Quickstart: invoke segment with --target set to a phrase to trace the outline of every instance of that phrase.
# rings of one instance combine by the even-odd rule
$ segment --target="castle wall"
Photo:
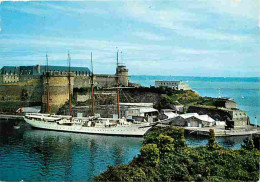
[[[6,110],[14,112],[20,107],[29,106],[42,105],[43,112],[47,111],[46,110],[47,101],[46,78],[45,72],[39,73],[40,67],[38,66],[36,70],[38,74],[35,74],[30,66],[26,71],[25,69],[20,73],[15,71],[13,72],[3,72],[0,76],[0,112],[4,111],[1,109],[2,105]],[[60,107],[64,105],[68,101],[69,97],[68,73],[63,71],[50,71],[49,86],[50,96],[50,100],[51,112],[56,113]],[[128,71],[125,66],[120,66],[117,70],[116,75],[100,74],[94,74],[94,85],[98,87],[112,87],[116,86],[116,81],[119,76],[120,86],[128,86]],[[83,71],[75,71],[75,74],[73,71],[71,80],[72,84],[72,93],[74,88],[86,88],[91,86],[91,79],[89,74]]]
[[[54,74],[49,77],[49,91],[50,95],[49,102],[51,110],[51,113],[56,113],[62,105],[63,106],[69,99],[69,83],[68,76],[65,74]],[[42,108],[43,112],[46,112],[47,104],[47,80],[45,76],[43,78],[43,85],[44,91],[42,97]],[[71,80],[71,87],[73,88],[74,83],[74,75],[72,75]],[[72,88],[71,92],[73,93],[73,89]]]
[[[74,79],[74,88],[83,88],[90,87],[91,85],[91,80],[90,76],[76,76]]]
[[[26,82],[12,83],[4,83],[6,84],[1,83],[0,86],[0,112],[9,112],[14,113],[19,107],[40,105],[41,103],[41,97],[43,92],[42,83],[40,79],[29,79],[31,80]]]
[[[103,87],[112,87],[116,85],[116,79],[114,78],[117,78],[113,75],[104,75],[98,74],[100,75],[95,75],[94,82],[96,86]]]

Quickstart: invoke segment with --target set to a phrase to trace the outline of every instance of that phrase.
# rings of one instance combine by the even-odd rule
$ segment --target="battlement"
[[[71,67],[71,71],[72,72],[68,73],[68,67],[56,66],[49,66],[49,70],[47,73],[46,66],[35,65],[37,66],[3,67],[0,71],[0,98],[4,98],[3,99],[8,102],[15,101],[26,101],[29,103],[33,103],[37,102],[42,104],[43,112],[46,107],[47,101],[46,89],[47,89],[47,78],[49,78],[48,82],[49,84],[50,102],[51,112],[57,112],[60,107],[66,103],[69,97],[69,81],[68,77],[71,76],[70,83],[72,87],[71,91],[73,94],[73,89],[78,88],[86,88],[91,86],[91,73],[88,68],[76,67]],[[128,70],[125,65],[120,64],[117,68],[115,74],[94,74],[94,85],[97,87],[110,88],[116,86],[119,79],[119,86],[128,86]]]
[[[0,75],[21,75],[38,76],[42,75],[46,72],[47,68],[46,66],[37,65],[35,66],[4,66],[0,71]],[[88,75],[91,73],[89,69],[86,67],[71,67],[71,72],[75,73],[77,75]],[[49,73],[50,72],[60,72],[60,74],[62,74],[69,71],[68,70],[69,68],[65,66],[48,66]]]
[[[67,73],[69,72],[54,71],[50,71],[48,72],[44,72],[43,75],[44,77],[48,76],[53,77],[70,77],[68,76],[74,77],[77,75],[73,72]]]

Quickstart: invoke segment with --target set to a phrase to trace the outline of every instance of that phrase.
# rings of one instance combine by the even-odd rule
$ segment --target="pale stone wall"
[[[155,81],[155,87],[167,87],[172,88],[178,90],[191,90],[191,89],[188,84],[184,84],[183,81]]]
[[[50,95],[49,102],[51,110],[52,113],[56,113],[60,107],[66,103],[69,99],[69,80],[67,75],[65,74],[62,75],[56,74],[49,76],[49,93]],[[47,81],[46,77],[43,77],[43,82],[44,92],[42,96],[42,108],[44,112],[46,112],[47,104]],[[71,80],[71,88],[73,88],[74,82],[74,75],[72,75]],[[73,94],[73,89],[71,91]]]
[[[19,75],[2,75],[2,82],[5,83],[12,83],[19,82]]]
[[[0,84],[0,100],[5,101],[28,101],[37,102],[41,101],[42,89],[42,84],[41,80],[37,79],[31,79],[30,81],[23,83],[12,83]]]
[[[237,103],[232,101],[226,101],[225,104],[225,108],[232,108],[230,109],[236,108],[237,110],[238,106]]]
[[[96,76],[94,80],[95,81],[95,85],[101,87],[112,87],[116,85],[116,81],[115,77],[116,79],[115,75],[104,75],[98,74],[100,75],[94,75]]]
[[[128,86],[129,79],[127,78],[129,78],[128,71],[125,66],[120,66],[118,67],[116,72],[118,77],[119,77],[119,82],[120,86]]]
[[[74,80],[74,88],[83,88],[90,87],[91,85],[91,80],[90,76],[76,76]]]
[[[81,95],[77,94],[76,97],[76,101],[79,102],[85,102],[91,99],[91,95],[89,94]]]
[[[232,118],[230,118],[234,121],[234,125],[235,127],[240,126],[246,126],[248,123],[248,115],[246,111],[238,110],[231,110],[233,111],[228,111],[230,114]]]
[[[44,72],[43,75],[20,74],[20,75],[15,74],[13,75],[0,75],[0,102],[8,104],[8,103],[15,102],[19,104],[19,102],[28,103],[27,106],[31,103],[37,104],[38,103],[42,104],[42,108],[44,113],[46,110],[47,101],[46,90],[46,76]],[[49,78],[50,94],[50,104],[52,112],[56,113],[60,107],[68,101],[69,97],[68,72],[58,72],[52,71]],[[71,81],[72,87],[72,93],[74,88],[85,88],[91,86],[90,75],[86,74],[75,73],[71,73],[72,75]],[[94,85],[100,87],[112,87],[116,86],[116,76],[106,74],[102,75],[94,75]],[[122,86],[128,86],[128,70],[124,67],[118,72],[120,84]],[[23,106],[21,103],[21,107]],[[1,112],[1,105],[0,110]]]

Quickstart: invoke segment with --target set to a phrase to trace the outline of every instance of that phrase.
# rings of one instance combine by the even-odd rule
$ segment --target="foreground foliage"
[[[242,149],[236,150],[221,147],[215,140],[215,135],[214,130],[210,131],[209,143],[203,147],[187,147],[184,136],[184,128],[172,127],[170,128],[156,128],[146,136],[143,146],[140,151],[140,154],[128,164],[115,167],[110,166],[107,171],[95,178],[96,181],[210,181],[232,181],[236,180],[245,181],[257,181],[259,168],[258,166],[260,151],[254,148],[252,141],[248,141],[243,145]]]

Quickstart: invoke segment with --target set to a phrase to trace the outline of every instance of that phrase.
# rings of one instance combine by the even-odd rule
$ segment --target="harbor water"
[[[143,138],[106,136],[81,134],[80,134],[32,129],[28,124],[22,122],[20,129],[16,129],[13,127],[15,122],[2,120],[0,123],[0,181],[18,181],[22,180],[29,181],[59,181],[63,180],[68,181],[83,181],[90,180],[95,176],[106,170],[108,165],[117,165],[131,161],[135,155],[137,155],[142,144]]]
[[[15,122],[0,120],[0,181],[58,181],[85,181],[90,180],[102,172],[106,170],[109,165],[117,165],[130,162],[134,156],[138,155],[142,144],[143,138],[129,137],[107,136],[81,134],[61,132],[33,129],[29,125],[24,122],[20,123],[20,129],[14,129]],[[240,148],[241,144],[245,137],[230,137],[226,138],[218,138],[217,140],[221,145],[232,148]],[[199,146],[207,144],[207,138],[190,137],[186,139],[189,146]]]
[[[19,129],[14,129],[15,121],[8,121],[0,120],[0,181],[22,181],[20,180],[31,181],[68,181],[72,180],[83,181],[91,180],[97,175],[106,170],[109,165],[117,165],[127,163],[132,160],[134,156],[138,155],[142,144],[143,138],[108,136],[90,135],[51,131],[33,129],[27,124],[22,122]],[[236,79],[232,78],[210,78],[188,77],[172,77],[150,76],[132,76],[129,81],[140,83],[147,86],[154,85],[154,80],[182,80],[187,83],[202,96],[218,97],[219,93],[219,87],[221,87],[220,93],[222,97],[233,97],[238,104],[240,109],[247,110],[252,121],[255,122],[254,117],[260,118],[259,89],[259,78]],[[217,138],[218,142],[223,146],[233,148],[240,148],[243,141],[246,137],[229,137],[225,138]],[[207,144],[207,139],[199,137],[188,137],[186,140],[189,146],[199,146]]]

